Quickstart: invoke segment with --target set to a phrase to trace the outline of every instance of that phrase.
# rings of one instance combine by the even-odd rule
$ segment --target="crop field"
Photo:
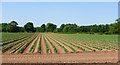
[[[100,51],[117,51],[118,49],[118,36],[116,35],[97,35],[81,34],[65,34],[49,33],[21,33],[17,34],[19,33],[14,34],[3,33],[2,40],[2,52],[5,53],[38,53],[43,54],[58,53],[58,54],[61,53],[68,53],[81,52],[85,52],[89,51],[93,52]]]
[[[12,62],[16,59],[9,61],[7,61],[9,57],[10,58],[19,58],[18,55],[21,55],[20,58],[22,57],[26,58],[25,57],[29,58],[27,57],[33,57],[38,59],[34,62],[63,62],[65,58],[68,59],[69,57],[69,61],[65,61],[67,62],[82,62],[84,61],[77,60],[75,61],[75,60],[78,56],[79,60],[83,55],[83,58],[92,57],[93,56],[94,58],[92,59],[98,58],[96,62],[98,62],[98,59],[100,60],[99,58],[102,58],[101,56],[106,57],[104,58],[114,57],[111,59],[115,59],[114,61],[115,63],[117,59],[118,47],[118,35],[107,35],[89,34],[68,34],[50,33],[3,33],[2,36],[2,48],[0,48],[2,51],[3,55],[3,62]],[[109,61],[109,62],[113,60],[105,60],[102,59],[103,62],[106,61],[106,62]],[[52,57],[56,58],[57,60],[59,56],[59,60],[58,61],[52,58]],[[22,62],[24,61],[17,60],[17,62]],[[92,60],[92,61],[87,60],[87,61],[91,62],[95,62]],[[53,61],[48,61],[48,60],[53,59]],[[47,56],[47,60],[45,61],[42,61],[46,59]],[[29,62],[27,58],[26,62],[28,61]],[[109,55],[109,53],[111,54],[113,55]],[[5,59],[4,58],[7,58],[7,60]],[[86,55],[89,54],[91,54],[90,55]],[[26,54],[27,56],[25,56]],[[106,56],[103,56],[104,55]],[[91,55],[92,54],[92,56]]]

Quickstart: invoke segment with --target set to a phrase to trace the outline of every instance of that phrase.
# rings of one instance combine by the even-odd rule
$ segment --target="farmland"
[[[98,35],[82,34],[65,34],[49,33],[22,33],[16,34],[8,33],[10,34],[3,33],[2,46],[2,52],[6,54],[7,53],[38,53],[42,54],[46,53],[44,54],[55,53],[67,53],[78,52],[82,52],[93,51],[91,52],[100,51],[117,51],[118,49],[118,38],[117,40],[118,36],[116,35]],[[6,38],[3,37],[5,36]]]
[[[57,59],[58,57],[61,58],[67,59],[68,56],[70,56],[71,60],[65,62],[83,62],[78,60],[74,61],[72,60],[75,60],[76,56],[79,58],[79,56],[84,58],[88,56],[85,54],[93,54],[94,56],[91,55],[91,57],[95,57],[92,59],[91,60],[95,59],[96,56],[97,58],[97,53],[101,58],[101,55],[106,55],[103,57],[109,58],[113,57],[114,60],[115,58],[114,62],[116,62],[117,58],[118,48],[118,35],[107,35],[89,34],[67,34],[49,33],[3,33],[2,36],[2,49],[1,47],[4,59],[3,57],[3,62],[13,62],[13,60],[9,61],[6,61],[6,57],[7,58],[11,56],[12,59],[13,57],[17,59],[19,57],[16,57],[18,54],[21,58],[23,56],[27,57],[32,56],[30,57],[35,57],[39,60],[40,60],[39,58],[39,56],[42,60],[43,57],[45,59],[47,58],[43,56],[48,56],[48,59],[50,60],[51,57],[55,57]],[[61,59],[57,60],[59,61],[55,60],[51,62],[61,62],[66,61]],[[105,62],[111,62],[110,58],[109,60],[105,60]],[[45,62],[45,61],[36,61],[34,62]],[[109,55],[109,53],[111,54],[113,55]],[[92,62],[94,61],[90,61],[88,62]],[[108,55],[106,54],[107,52],[108,54]],[[50,61],[47,60],[47,61],[50,62]],[[98,61],[99,60],[95,61],[98,62]],[[100,60],[99,57],[98,59]],[[102,60],[104,63],[103,59]],[[19,61],[18,59],[17,61]],[[21,62],[23,62],[22,60]],[[32,62],[31,60],[30,62]],[[25,56],[26,55],[28,56]]]

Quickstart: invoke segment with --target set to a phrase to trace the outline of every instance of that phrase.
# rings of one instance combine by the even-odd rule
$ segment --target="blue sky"
[[[3,2],[2,5],[2,22],[4,23],[8,23],[13,20],[17,21],[19,25],[20,26],[24,26],[24,24],[26,24],[29,20],[30,22],[32,21],[35,27],[37,26],[41,26],[42,24],[53,23],[57,25],[58,27],[62,24],[73,23],[75,23],[80,26],[82,25],[86,25],[101,24],[108,24],[113,23],[116,21],[114,20],[118,18],[118,3],[116,2]]]

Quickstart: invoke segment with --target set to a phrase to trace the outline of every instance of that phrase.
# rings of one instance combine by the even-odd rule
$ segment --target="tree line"
[[[34,27],[33,23],[31,22],[26,23],[24,26],[25,27],[21,27],[17,26],[19,24],[15,21],[11,21],[10,23],[2,23],[0,24],[1,28],[0,31],[3,32],[47,32],[62,33],[85,33],[94,34],[95,33],[104,34],[102,33],[107,34],[118,34],[119,32],[120,26],[119,28],[120,18],[118,19],[117,19],[115,23],[103,25],[98,25],[94,24],[96,25],[83,26],[79,26],[75,24],[63,24],[58,28],[56,27],[58,26],[52,23],[47,23],[47,25],[43,24],[39,27]]]

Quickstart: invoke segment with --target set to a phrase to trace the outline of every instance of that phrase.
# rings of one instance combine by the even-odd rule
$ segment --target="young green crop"
[[[39,37],[39,35],[37,38],[30,49],[29,52],[31,52],[35,45]]]
[[[2,49],[2,52],[12,47],[17,44],[22,42],[23,41],[25,40],[23,39],[19,41],[8,46]],[[27,39],[30,38],[29,36]]]
[[[55,53],[57,53],[57,51],[55,47],[52,43],[53,42],[49,42],[51,41],[45,36],[46,38],[53,48]]]
[[[74,43],[76,44],[83,47],[93,51],[97,51],[95,50],[90,48],[79,44],[78,43]]]
[[[44,43],[45,41],[46,51],[47,55],[49,52],[49,48],[43,35]]]
[[[9,51],[10,52],[22,45],[24,43],[22,43],[18,45]]]
[[[68,47],[72,50],[73,50],[74,53],[76,50],[70,46],[58,40],[56,40]]]
[[[19,52],[21,51],[29,44],[38,36],[33,37],[35,38],[29,40],[29,42],[28,42],[18,50],[17,49],[17,53],[21,53]]]
[[[67,42],[75,44],[76,43],[81,43],[81,41],[83,45],[84,43],[84,45],[92,47],[99,50],[105,49],[110,50],[115,49],[113,50],[118,50],[118,35],[100,35],[94,34],[96,35],[84,34],[57,34],[59,33],[54,34],[50,34],[48,33],[47,35],[54,38],[61,39],[59,40],[65,39]]]
[[[10,33],[5,36],[6,33],[3,34],[3,37],[2,40],[4,40],[4,36],[6,40],[8,38],[9,38],[7,41],[2,42],[2,46],[6,45],[7,44],[12,42],[14,42],[22,39],[28,37],[28,36],[32,36],[30,34],[26,34],[26,35],[25,34],[24,35],[20,33],[18,36],[17,33],[14,34],[14,36],[11,36]],[[10,35],[10,37],[8,36],[7,35]],[[13,35],[13,34],[12,35]]]
[[[66,53],[69,51],[63,46],[51,38],[49,36],[49,38],[59,45],[62,49],[63,48]]]
[[[38,44],[37,52],[40,53],[41,51],[40,52],[41,45],[40,47],[41,43],[41,36]]]

